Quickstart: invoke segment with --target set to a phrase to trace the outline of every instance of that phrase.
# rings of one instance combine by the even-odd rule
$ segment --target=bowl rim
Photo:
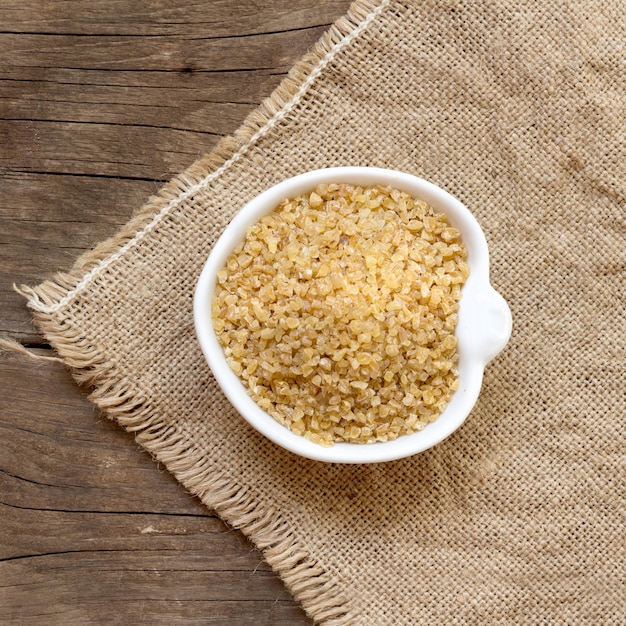
[[[231,404],[248,423],[276,444],[301,456],[318,461],[341,463],[369,463],[390,461],[411,456],[430,448],[448,437],[462,425],[471,411],[480,393],[485,365],[504,348],[511,334],[511,313],[504,300],[489,284],[489,254],[486,238],[477,220],[465,205],[445,190],[424,179],[401,171],[369,167],[334,167],[314,170],[286,179],[268,188],[244,205],[225,228],[213,247],[198,278],[193,299],[194,326],[201,349],[214,377]],[[416,433],[399,437],[393,441],[368,444],[336,443],[328,448],[314,443],[282,426],[252,400],[243,383],[228,365],[213,328],[211,310],[211,304],[217,279],[217,274],[236,245],[244,238],[246,228],[276,208],[281,201],[312,190],[319,184],[335,182],[362,185],[388,185],[405,191],[428,202],[435,210],[446,213],[451,224],[461,231],[462,238],[468,249],[469,276],[462,290],[456,334],[459,341],[459,387],[445,410],[437,420]]]

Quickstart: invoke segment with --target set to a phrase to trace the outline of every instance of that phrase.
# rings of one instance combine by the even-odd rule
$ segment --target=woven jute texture
[[[626,4],[618,1],[390,0],[361,0],[338,22],[239,131],[153,197],[120,234],[80,260],[73,270],[27,291],[39,327],[80,381],[93,387],[92,400],[127,429],[193,493],[254,541],[316,623],[330,625],[481,624],[626,624]],[[433,181],[461,199],[480,221],[490,245],[493,284],[511,304],[514,334],[506,350],[488,365],[480,400],[463,427],[437,447],[406,460],[369,466],[331,465],[302,459],[263,439],[234,412],[214,382],[195,339],[192,317],[193,286],[216,238],[244,202],[276,182],[309,169],[342,165],[370,165],[403,170]]]

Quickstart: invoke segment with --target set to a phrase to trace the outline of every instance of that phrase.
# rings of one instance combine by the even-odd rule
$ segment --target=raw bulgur
[[[368,443],[390,440],[421,429],[442,413],[458,385],[455,327],[461,288],[469,274],[465,248],[458,230],[450,226],[445,215],[436,213],[428,204],[390,187],[329,184],[318,186],[313,192],[283,201],[277,209],[249,228],[243,242],[238,245],[219,274],[212,307],[213,325],[231,368],[240,378],[257,404],[294,433],[326,446],[335,442]]]

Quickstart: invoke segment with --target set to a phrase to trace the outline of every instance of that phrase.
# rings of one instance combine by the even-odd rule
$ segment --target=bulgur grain
[[[390,440],[422,429],[442,413],[458,385],[455,327],[461,288],[469,274],[466,251],[458,230],[424,202],[390,187],[324,184],[308,194],[283,201],[277,209],[249,228],[243,242],[237,246],[219,275],[211,310],[216,334],[231,368],[240,376],[252,398],[276,420],[296,433],[324,446],[340,441],[367,443]]]

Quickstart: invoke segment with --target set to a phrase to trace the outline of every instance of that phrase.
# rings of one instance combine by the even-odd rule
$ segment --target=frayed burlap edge
[[[259,512],[254,496],[237,484],[234,478],[215,471],[206,459],[199,462],[188,452],[193,446],[193,438],[179,428],[163,424],[152,411],[149,401],[122,376],[100,350],[66,319],[60,319],[54,316],[88,285],[94,277],[130,247],[143,232],[148,233],[150,225],[183,197],[190,197],[212,174],[216,176],[237,157],[245,156],[246,150],[271,129],[272,125],[286,117],[297,100],[298,93],[310,86],[339,48],[355,39],[388,4],[390,0],[357,0],[351,6],[347,14],[336,22],[307,55],[295,65],[277,89],[249,116],[233,136],[222,139],[214,150],[164,186],[158,194],[150,199],[116,235],[80,257],[69,272],[61,273],[35,287],[21,286],[16,288],[27,300],[38,328],[70,368],[77,383],[91,387],[90,399],[103,411],[127,430],[192,493],[233,527],[239,529],[255,543],[268,563],[281,577],[292,594],[316,623],[331,626],[356,626],[359,620],[354,604],[341,587],[310,554],[303,549],[278,510]]]

